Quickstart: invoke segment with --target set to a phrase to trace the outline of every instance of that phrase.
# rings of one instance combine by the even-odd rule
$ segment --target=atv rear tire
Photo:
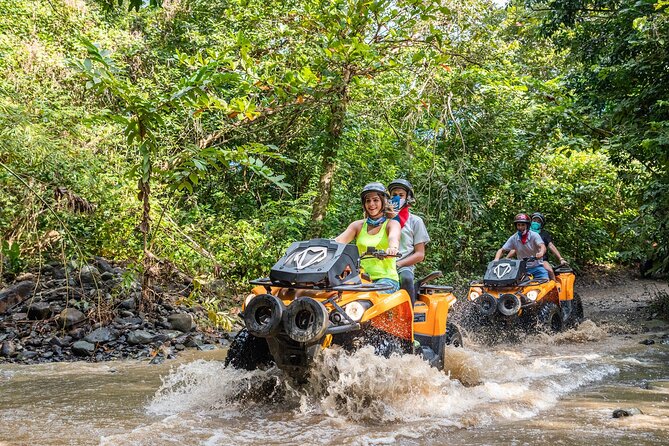
[[[457,325],[453,324],[455,323],[448,322],[446,326],[446,344],[455,347],[463,347],[463,340],[461,332]]]
[[[571,304],[572,307],[570,315],[566,323],[568,327],[575,327],[579,325],[584,319],[584,315],[581,297],[575,292]]]
[[[539,328],[548,333],[556,333],[561,331],[563,327],[562,315],[559,306],[552,302],[546,302],[539,308],[538,318]]]
[[[267,341],[263,338],[256,337],[250,334],[246,329],[242,329],[233,340],[227,354],[224,364],[226,367],[231,366],[238,369],[253,370],[265,368],[269,367],[273,362]]]

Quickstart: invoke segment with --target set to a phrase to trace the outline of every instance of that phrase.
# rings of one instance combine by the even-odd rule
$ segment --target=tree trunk
[[[152,282],[151,278],[153,273],[152,269],[154,261],[153,257],[149,251],[150,215],[150,186],[149,181],[145,181],[140,178],[139,183],[139,197],[142,201],[142,219],[139,228],[143,238],[142,281],[141,300],[138,307],[143,311],[149,311],[153,308],[154,298],[153,300]]]
[[[345,122],[345,118],[348,102],[348,87],[351,77],[351,71],[348,67],[343,70],[342,83],[339,87],[335,95],[335,99],[330,106],[330,120],[328,126],[328,141],[323,153],[321,173],[318,186],[317,195],[314,201],[312,211],[312,221],[311,238],[319,237],[322,233],[322,226],[330,200],[331,196],[333,181],[336,171],[336,161],[341,143],[341,138],[342,132]]]

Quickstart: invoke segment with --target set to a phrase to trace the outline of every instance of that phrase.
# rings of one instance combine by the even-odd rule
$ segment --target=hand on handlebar
[[[389,249],[390,250],[377,250],[372,252],[368,252],[364,254],[364,255],[360,257],[361,259],[373,257],[381,260],[388,257],[395,257],[399,258],[400,254],[397,253],[397,249],[393,250],[396,252],[392,253],[390,252],[394,251]]]

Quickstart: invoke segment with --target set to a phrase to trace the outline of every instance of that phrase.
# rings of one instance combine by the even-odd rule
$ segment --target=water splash
[[[318,355],[307,384],[297,388],[276,369],[252,372],[225,368],[218,362],[197,361],[179,367],[163,379],[163,384],[147,407],[150,413],[168,415],[191,412],[230,418],[250,410],[264,410],[269,413],[291,411],[295,417],[327,417],[347,422],[377,425],[424,420],[429,420],[435,426],[446,427],[481,426],[501,417],[509,420],[529,418],[555,404],[559,397],[576,388],[617,372],[616,366],[599,363],[599,355],[575,355],[560,357],[538,357],[522,351],[501,348],[493,352],[450,348],[446,351],[446,373],[431,367],[418,356],[408,355],[385,358],[374,355],[373,348],[363,348],[352,354],[337,348],[330,348]]]

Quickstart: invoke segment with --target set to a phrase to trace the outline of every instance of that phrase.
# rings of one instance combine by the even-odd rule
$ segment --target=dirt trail
[[[659,293],[669,293],[669,284],[666,280],[642,279],[629,274],[620,273],[613,276],[601,278],[577,277],[575,290],[582,298],[585,317],[606,328],[610,332],[640,333],[666,326],[669,322],[658,320],[658,314],[654,313],[650,307],[651,303]]]

